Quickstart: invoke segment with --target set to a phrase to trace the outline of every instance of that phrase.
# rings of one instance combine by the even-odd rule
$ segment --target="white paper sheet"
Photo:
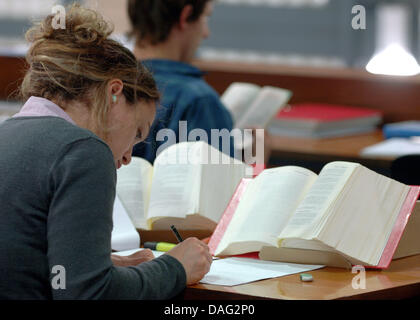
[[[113,254],[121,256],[128,256],[134,253],[145,249],[143,248],[139,248],[135,249],[132,249],[123,251],[115,252],[111,253]],[[165,253],[160,251],[151,250],[155,257],[155,258],[160,256],[161,255]]]
[[[381,142],[365,148],[361,152],[361,157],[374,157],[378,158],[382,157],[387,158],[394,158],[406,155],[413,154],[420,154],[420,144],[417,139],[413,138],[391,138]]]
[[[289,275],[318,269],[325,266],[319,265],[304,265],[298,264],[267,261],[249,258],[232,257],[213,261],[210,270],[200,282],[200,283],[217,285],[232,286],[256,281],[271,278]]]
[[[140,247],[140,237],[125,209],[117,196],[116,196],[114,204],[113,215],[113,228],[111,238],[111,246],[113,250],[120,251],[138,248]]]
[[[316,270],[325,267],[321,265],[308,265],[257,260],[259,259],[233,257],[231,258],[227,258],[214,260],[209,271],[199,283],[228,286],[233,286],[260,280]],[[135,250],[130,250],[112,253],[121,256],[127,256],[144,249],[133,249]],[[166,252],[152,251],[156,258]]]

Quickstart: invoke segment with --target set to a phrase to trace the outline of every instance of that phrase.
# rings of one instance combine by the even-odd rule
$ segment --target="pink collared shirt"
[[[49,116],[58,117],[64,119],[69,122],[75,125],[77,125],[66,112],[61,108],[57,105],[51,101],[47,99],[39,97],[31,96],[26,102],[18,113],[17,113],[12,117],[22,117],[45,116]]]

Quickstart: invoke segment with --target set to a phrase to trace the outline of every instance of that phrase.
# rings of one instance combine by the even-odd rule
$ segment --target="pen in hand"
[[[171,229],[175,235],[178,241],[178,242],[182,242],[183,240],[178,231],[174,225],[171,225]],[[212,260],[216,260],[220,258],[217,257],[212,257]]]
[[[174,225],[171,225],[171,229],[175,235],[178,241],[178,242],[182,242],[183,240],[178,231]]]

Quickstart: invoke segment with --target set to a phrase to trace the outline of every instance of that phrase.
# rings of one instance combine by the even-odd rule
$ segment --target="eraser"
[[[300,275],[300,280],[304,282],[309,282],[313,281],[313,278],[311,274],[303,273],[301,274]]]

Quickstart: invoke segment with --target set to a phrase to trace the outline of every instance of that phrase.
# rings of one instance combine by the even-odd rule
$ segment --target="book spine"
[[[252,180],[251,178],[243,178],[238,185],[233,196],[232,197],[219,222],[215,230],[212,235],[208,245],[212,256],[216,251],[218,246],[225,232],[229,225],[231,220],[242,197],[248,185]]]
[[[373,268],[386,269],[389,265],[397,248],[399,242],[413,210],[420,193],[420,186],[412,186],[401,209],[394,227],[390,235],[386,246],[383,252],[380,260],[377,266],[370,266]]]

